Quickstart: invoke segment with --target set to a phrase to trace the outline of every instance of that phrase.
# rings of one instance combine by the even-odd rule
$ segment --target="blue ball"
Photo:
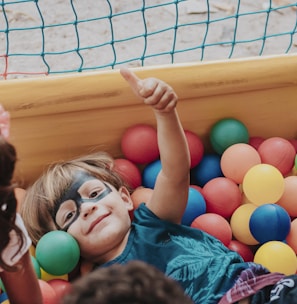
[[[191,170],[191,176],[192,184],[195,184],[201,187],[202,187],[209,181],[217,177],[223,177],[223,175],[220,164],[221,157],[217,154],[205,154],[199,164]]]
[[[285,209],[280,206],[276,204],[265,204],[256,208],[251,215],[249,223],[250,232],[257,241],[262,244],[269,241],[283,241],[287,236],[290,230],[291,222],[290,216]]]
[[[154,189],[156,179],[162,167],[161,165],[161,161],[159,159],[155,161],[150,163],[143,169],[142,176],[142,184],[144,187]]]
[[[182,224],[185,225],[190,226],[194,219],[199,216],[205,213],[206,211],[206,203],[204,198],[202,194],[197,190],[191,187],[189,187],[189,192],[187,205],[184,213],[182,219]]]

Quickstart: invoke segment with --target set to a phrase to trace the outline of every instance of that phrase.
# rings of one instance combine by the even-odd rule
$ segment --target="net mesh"
[[[253,56],[292,53],[297,49],[296,31],[297,25],[297,2],[289,0],[260,0],[256,1],[244,0],[146,0],[25,0],[5,1],[0,2],[0,79],[43,76],[51,74],[72,73],[103,69],[115,69],[123,65],[132,67],[211,60],[217,60]]]

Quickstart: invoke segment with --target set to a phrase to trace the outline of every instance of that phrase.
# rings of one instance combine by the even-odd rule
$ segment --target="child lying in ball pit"
[[[154,266],[171,278],[177,281],[196,304],[225,303],[236,303],[241,300],[251,298],[251,303],[268,303],[272,286],[285,276],[281,274],[270,273],[260,265],[244,262],[237,253],[228,249],[217,239],[197,229],[180,224],[188,200],[190,159],[186,138],[176,108],[178,98],[172,88],[161,80],[153,78],[140,79],[131,71],[124,69],[120,73],[143,103],[151,107],[156,119],[159,149],[162,168],[157,178],[151,200],[135,209],[132,223],[129,214],[133,207],[130,193],[124,182],[113,168],[113,159],[107,154],[103,152],[53,164],[28,190],[21,212],[30,236],[35,244],[47,232],[58,229],[66,231],[76,239],[80,247],[82,260],[94,263],[94,268],[110,266],[114,264],[125,264],[133,260],[141,260]]]
[[[26,230],[21,217],[16,211],[17,207],[17,200],[14,191],[14,187],[11,182],[13,175],[16,159],[17,161],[16,151],[13,145],[8,142],[9,134],[9,123],[10,117],[8,112],[0,105],[0,225],[1,229],[0,238],[0,277],[2,281],[9,300],[10,304],[42,304],[42,298],[36,274],[32,264],[29,249],[31,245],[31,241]]]

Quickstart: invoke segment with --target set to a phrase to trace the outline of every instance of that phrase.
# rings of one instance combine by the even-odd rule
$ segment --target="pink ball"
[[[124,133],[121,140],[121,148],[124,155],[127,159],[135,163],[140,164],[146,164],[154,161],[159,158],[159,151],[157,139],[157,133],[156,129],[152,126],[144,124],[138,124],[128,128]]]
[[[231,146],[226,149],[223,153],[221,157],[221,163],[220,161],[222,171],[225,177],[229,178],[238,184],[241,184],[246,173],[253,166],[261,163],[261,159],[259,154],[256,149],[248,144],[243,143],[239,143]]]
[[[229,249],[234,251],[238,253],[243,259],[246,262],[253,262],[254,258],[254,256],[253,252],[249,246],[237,240],[231,240],[228,246]]]
[[[139,169],[134,163],[129,160],[121,158],[114,160],[114,169],[123,179],[132,189],[134,189],[142,185],[142,180],[141,173]]]
[[[289,140],[291,144],[292,144],[294,148],[296,153],[297,153],[297,139],[291,139]]]
[[[295,149],[291,143],[287,140],[283,138],[279,137],[272,137],[262,142],[258,149],[258,152],[260,155],[262,163],[271,165],[277,168],[284,175],[288,174],[292,170],[294,163],[296,153]]]
[[[188,130],[185,130],[185,134],[187,141],[189,149],[191,162],[191,166],[190,167],[192,168],[198,165],[202,159],[204,152],[204,146],[202,141],[199,136],[192,132]]]
[[[232,180],[225,177],[218,177],[211,180],[205,184],[202,190],[202,194],[206,202],[207,212],[219,214],[225,218],[230,218],[233,213],[236,209],[236,208],[240,206],[242,198],[242,194],[237,184]]]
[[[71,283],[68,281],[61,279],[56,278],[48,281],[47,282],[54,290],[59,301],[61,301],[64,296],[70,291],[71,287]]]
[[[296,201],[297,195],[297,176],[289,176],[285,178],[284,179],[284,191],[281,197],[277,202],[277,204],[284,208],[292,218],[297,217],[297,199]]]
[[[230,226],[227,220],[223,217],[217,214],[213,213],[206,213],[201,215],[194,219],[195,220],[191,223],[191,227],[202,230],[203,231],[215,237],[221,241],[225,246],[228,246],[232,238],[232,231]]]
[[[58,304],[59,302],[57,295],[53,287],[47,282],[43,280],[39,279],[38,280],[42,296],[43,304]]]

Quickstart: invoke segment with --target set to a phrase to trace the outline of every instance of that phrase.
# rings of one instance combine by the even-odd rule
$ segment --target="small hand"
[[[137,77],[135,73],[127,69],[121,69],[120,71],[122,76],[129,84],[132,89],[136,95],[142,99],[144,103],[151,106],[156,110],[163,112],[168,112],[175,108],[177,103],[177,96],[172,88],[166,83],[156,78],[151,78],[141,79]]]
[[[7,140],[9,139],[10,131],[10,115],[8,111],[5,111],[5,110],[1,104],[0,105],[0,135],[1,135]]]

